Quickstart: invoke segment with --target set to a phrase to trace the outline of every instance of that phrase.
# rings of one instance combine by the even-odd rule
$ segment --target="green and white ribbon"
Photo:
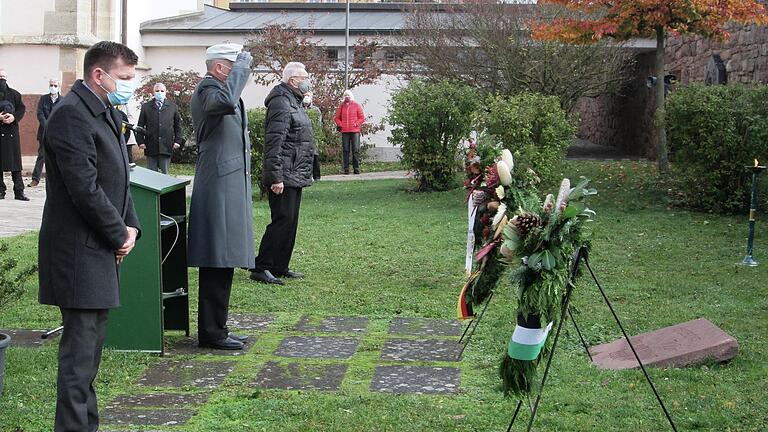
[[[520,360],[531,361],[536,359],[540,353],[546,341],[548,335],[552,327],[552,321],[545,328],[528,328],[517,324],[508,346],[508,354],[510,358]]]

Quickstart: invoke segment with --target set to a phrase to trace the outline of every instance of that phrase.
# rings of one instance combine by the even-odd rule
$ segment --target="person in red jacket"
[[[365,115],[360,104],[354,101],[354,96],[350,90],[344,91],[344,100],[337,110],[334,120],[338,130],[342,133],[342,142],[343,158],[342,167],[345,174],[349,174],[349,165],[350,149],[352,154],[353,174],[360,174],[359,161],[360,137],[361,127],[365,120]]]

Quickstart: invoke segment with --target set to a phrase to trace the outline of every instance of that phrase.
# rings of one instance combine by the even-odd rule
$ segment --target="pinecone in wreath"
[[[525,236],[534,228],[541,227],[543,223],[542,219],[538,215],[534,214],[522,214],[514,217],[511,222],[515,227],[521,237]]]

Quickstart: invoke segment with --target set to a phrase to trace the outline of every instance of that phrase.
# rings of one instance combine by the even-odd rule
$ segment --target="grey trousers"
[[[157,156],[146,156],[147,162],[147,168],[151,170],[157,171],[168,175],[170,164],[170,156],[159,155]]]
[[[32,179],[39,182],[41,179],[42,171],[44,164],[44,147],[42,142],[39,143],[38,153],[32,174]]]
[[[61,308],[63,330],[59,345],[57,391],[57,397],[54,432],[81,431],[93,432],[99,429],[99,420],[96,395],[93,384],[99,369],[104,341],[106,334],[108,313],[108,309],[71,309]]]

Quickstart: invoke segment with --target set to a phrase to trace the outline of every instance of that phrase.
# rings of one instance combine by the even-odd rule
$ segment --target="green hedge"
[[[679,89],[668,98],[665,109],[665,120],[675,183],[678,190],[671,193],[676,203],[693,209],[723,213],[742,212],[748,208],[751,178],[744,166],[752,165],[755,158],[766,161],[768,146],[768,86],[748,87],[740,85],[716,86],[691,85]]]
[[[393,127],[389,141],[393,145],[400,146],[402,150],[402,160],[406,168],[414,172],[419,185],[419,190],[447,190],[455,185],[455,174],[459,165],[459,150],[462,139],[468,136],[472,128],[473,115],[479,105],[476,90],[464,85],[450,82],[426,83],[419,81],[411,81],[408,86],[398,91],[393,95],[388,120]]]
[[[552,178],[556,168],[562,163],[567,149],[575,135],[576,129],[574,122],[569,119],[567,113],[562,109],[558,98],[554,96],[546,96],[534,93],[525,93],[512,96],[493,96],[488,98],[484,108],[478,115],[480,130],[489,135],[494,142],[498,142],[513,153],[516,167],[531,167],[545,182],[559,180]]]
[[[265,120],[266,108],[256,108],[247,110],[249,135],[251,143],[251,169],[252,181],[254,185],[254,193],[258,187],[260,197],[263,197],[266,192],[266,188],[262,182],[263,160],[263,154],[265,127]],[[309,110],[308,114],[312,122],[313,130],[315,137],[320,137],[319,145],[322,146],[322,120],[320,116],[320,112],[316,110]]]

